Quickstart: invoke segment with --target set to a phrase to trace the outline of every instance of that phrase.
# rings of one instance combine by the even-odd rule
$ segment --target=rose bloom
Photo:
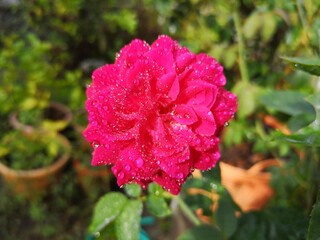
[[[89,123],[82,135],[93,145],[92,165],[113,165],[112,171],[116,177],[119,186],[132,182],[140,184],[145,189],[150,182],[155,182],[161,185],[164,189],[173,194],[178,194],[182,185],[194,169],[207,170],[214,167],[220,157],[219,146],[219,135],[224,126],[233,116],[237,107],[237,101],[235,95],[227,91],[223,87],[226,83],[226,79],[223,73],[223,67],[213,58],[205,54],[194,54],[167,36],[162,35],[150,46],[146,42],[136,39],[122,49],[118,55],[114,64],[107,64],[95,70],[92,76],[93,83],[87,88],[86,108],[88,112]]]

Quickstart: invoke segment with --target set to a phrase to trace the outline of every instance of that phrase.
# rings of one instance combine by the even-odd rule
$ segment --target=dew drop
[[[210,185],[213,190],[217,191],[218,189],[217,185],[215,183],[211,182]]]
[[[140,157],[136,159],[136,164],[138,167],[142,167],[143,165],[143,159]]]
[[[182,173],[178,173],[177,176],[177,178],[182,178],[183,176],[183,174]]]
[[[124,174],[125,173],[121,172],[117,175],[119,179],[123,179],[124,178]]]
[[[131,169],[131,168],[128,164],[126,167],[125,165],[125,170],[128,171],[132,170]]]
[[[229,122],[225,122],[224,125],[224,127],[228,127],[229,126]]]
[[[99,147],[101,145],[97,142],[95,141],[91,143],[91,146],[95,149]]]
[[[94,235],[95,239],[96,238],[100,237],[100,232],[95,232]]]

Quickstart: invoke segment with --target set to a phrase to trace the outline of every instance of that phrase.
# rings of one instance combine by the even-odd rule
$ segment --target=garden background
[[[319,111],[320,107],[320,58],[320,3],[316,0],[207,0],[175,1],[133,0],[127,1],[103,0],[34,0],[28,1],[0,0],[0,156],[1,162],[15,169],[36,168],[45,164],[49,165],[63,153],[67,155],[59,174],[52,183],[43,190],[31,190],[31,183],[24,186],[25,192],[16,193],[5,176],[6,170],[0,169],[0,239],[48,239],[52,240],[69,239],[133,239],[140,234],[140,239],[304,239],[316,239],[320,236],[319,205],[315,208],[320,181],[319,147],[320,143]],[[221,139],[221,163],[208,172],[198,172],[186,182],[179,197],[174,199],[156,185],[150,185],[147,195],[135,186],[119,188],[107,167],[90,168],[91,148],[84,142],[81,132],[87,124],[84,108],[86,86],[91,82],[92,71],[103,64],[113,63],[117,52],[135,38],[146,40],[150,45],[160,34],[166,34],[196,53],[204,52],[218,60],[224,67],[228,89],[237,95],[239,103],[237,114],[224,130]],[[123,198],[138,199],[145,202],[140,225],[132,230],[133,236],[119,234],[126,227],[119,224],[100,224],[98,216],[93,217],[95,204],[102,195],[111,192],[105,199],[119,201]],[[250,171],[242,171],[235,184],[229,187],[224,163]],[[272,167],[267,169],[252,166],[272,159]],[[57,105],[63,112],[56,115],[49,111]],[[250,206],[241,194],[242,190],[249,200],[257,198]],[[267,189],[267,193],[261,193],[266,186],[270,183],[273,190]],[[62,135],[69,144],[56,140]],[[127,218],[122,215],[122,222],[130,221],[130,213]],[[140,215],[133,215],[133,221],[140,219]],[[314,221],[309,221],[313,207],[313,215]]]

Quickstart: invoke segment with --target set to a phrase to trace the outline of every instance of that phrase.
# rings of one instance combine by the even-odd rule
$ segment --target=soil
[[[236,146],[228,148],[229,149],[221,149],[221,161],[222,161],[231,165],[245,169],[248,169],[256,163],[263,160],[269,157],[265,155],[260,153],[253,153],[252,149],[252,145],[243,143]]]

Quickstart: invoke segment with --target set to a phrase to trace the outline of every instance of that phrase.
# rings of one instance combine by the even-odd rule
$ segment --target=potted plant
[[[57,102],[50,102],[43,108],[34,108],[28,111],[14,112],[10,114],[9,119],[10,125],[16,129],[22,130],[27,133],[31,132],[37,129],[48,130],[54,130],[59,131],[64,129],[70,123],[72,118],[72,114],[69,108],[62,104]]]
[[[13,127],[29,132],[35,128],[60,130],[66,127],[71,120],[71,113],[69,109],[60,103],[53,103],[52,96],[60,76],[61,68],[60,64],[55,63],[51,56],[52,46],[50,43],[40,40],[34,33],[29,33],[24,37],[18,39],[16,35],[11,35],[4,39],[3,43],[4,47],[0,54],[0,75],[2,86],[0,90],[0,100],[6,103],[3,106],[0,111],[2,115],[10,116],[10,122]]]
[[[30,197],[39,195],[55,181],[58,174],[68,162],[70,155],[71,148],[68,140],[62,136],[53,132],[45,134],[38,132],[33,132],[29,134],[26,134],[18,130],[12,130],[3,136],[0,143],[0,173],[3,177],[4,181],[8,184],[11,189],[18,194]]]

